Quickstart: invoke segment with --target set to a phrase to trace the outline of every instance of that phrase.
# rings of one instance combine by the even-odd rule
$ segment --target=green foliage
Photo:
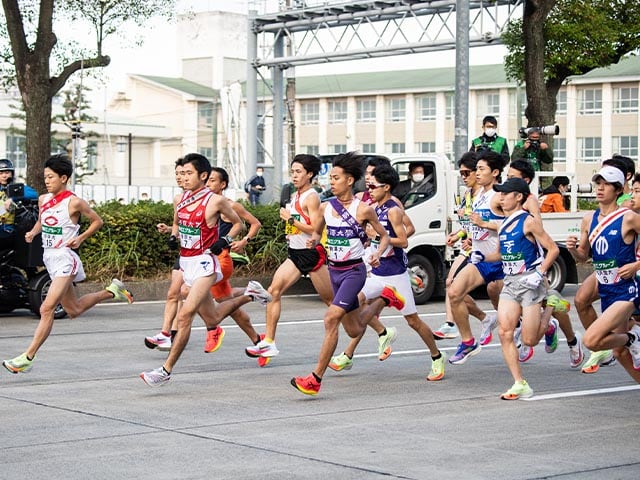
[[[544,28],[545,46],[545,81],[554,80],[561,82],[571,75],[581,75],[595,68],[607,66],[617,62],[624,55],[640,48],[640,3],[636,0],[558,0],[545,22]],[[518,19],[510,23],[502,38],[509,51],[505,59],[505,70],[508,78],[524,83],[524,41],[522,20]]]
[[[88,278],[92,280],[108,281],[112,278],[137,279],[165,278],[169,273],[178,255],[178,251],[169,249],[166,242],[168,235],[158,233],[156,226],[159,222],[170,225],[173,217],[173,205],[164,202],[142,201],[135,204],[121,204],[115,200],[95,207],[96,211],[104,221],[102,229],[86,241],[81,248],[80,253]],[[271,272],[286,259],[287,249],[284,232],[284,223],[279,217],[279,205],[244,206],[263,224],[259,235],[249,243],[245,252],[251,260],[250,264],[238,268],[237,275],[255,276]],[[82,229],[87,227],[85,219]]]

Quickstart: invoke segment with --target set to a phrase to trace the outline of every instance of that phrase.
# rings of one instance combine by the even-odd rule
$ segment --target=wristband
[[[457,237],[461,239],[465,239],[467,236],[466,232],[464,230],[460,230],[457,234]]]

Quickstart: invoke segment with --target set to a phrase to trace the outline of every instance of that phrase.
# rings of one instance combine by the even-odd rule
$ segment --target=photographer
[[[505,165],[509,163],[509,150],[506,138],[497,135],[497,120],[495,116],[488,115],[483,118],[482,124],[483,134],[472,141],[470,152],[479,152],[488,149],[500,154],[503,159]]]
[[[16,202],[38,198],[37,192],[31,187],[24,185],[24,191],[21,196],[17,196],[11,193],[9,187],[13,182],[15,170],[12,162],[7,159],[0,159],[0,249],[11,249],[14,247]]]
[[[541,132],[539,128],[529,128],[525,139],[518,141],[514,147],[511,160],[521,159],[525,159],[529,161],[533,167],[535,171],[545,170],[546,171],[552,170],[553,154],[547,143],[541,141]]]

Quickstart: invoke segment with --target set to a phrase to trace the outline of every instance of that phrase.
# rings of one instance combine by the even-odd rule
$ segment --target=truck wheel
[[[425,304],[432,297],[435,287],[436,279],[435,270],[431,262],[425,257],[421,255],[415,254],[409,256],[408,269],[411,276],[416,278],[412,280],[412,288],[416,304]]]
[[[44,270],[32,278],[29,283],[30,288],[29,293],[29,308],[35,315],[39,315],[40,308],[47,294],[51,284],[51,280],[48,271]],[[54,318],[59,319],[63,318],[67,315],[61,304],[58,304],[54,312]]]
[[[547,275],[549,282],[550,288],[561,292],[564,287],[566,281],[567,275],[567,269],[566,264],[564,260],[561,255],[559,255],[547,273]]]

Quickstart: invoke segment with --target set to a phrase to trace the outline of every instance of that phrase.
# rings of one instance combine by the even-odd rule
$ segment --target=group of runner
[[[447,360],[454,365],[463,364],[489,342],[497,325],[504,359],[515,383],[500,397],[507,400],[530,397],[534,392],[523,377],[520,364],[532,357],[534,347],[544,336],[546,352],[557,350],[559,328],[566,334],[571,366],[589,374],[616,358],[636,381],[640,382],[640,327],[632,318],[640,303],[635,273],[640,269],[636,248],[640,222],[640,180],[631,161],[623,156],[606,161],[594,178],[598,209],[584,217],[579,237],[569,236],[566,246],[579,262],[592,256],[595,273],[579,287],[575,304],[586,331],[581,341],[571,327],[568,303],[556,292],[549,290],[546,274],[560,251],[543,228],[537,199],[528,187],[535,174],[526,161],[511,162],[505,183],[500,183],[504,160],[490,150],[465,154],[457,164],[467,191],[462,197],[459,213],[462,228],[447,239],[451,247],[461,241],[461,254],[455,261],[447,279],[446,309],[448,321],[434,332],[418,315],[412,292],[405,249],[415,229],[399,200],[390,194],[400,179],[388,160],[378,156],[365,165],[362,156],[352,152],[335,156],[330,176],[332,198],[323,203],[311,183],[322,168],[318,157],[298,154],[291,163],[291,180],[296,189],[289,203],[279,211],[286,226],[288,257],[276,270],[268,290],[252,280],[245,289],[232,289],[229,279],[233,270],[232,252],[239,255],[260,230],[260,222],[240,204],[223,196],[230,179],[225,169],[213,168],[201,154],[188,154],[176,162],[176,180],[183,192],[175,197],[173,225],[158,224],[158,232],[169,234],[168,244],[181,249],[171,277],[161,332],[144,340],[147,347],[170,352],[162,366],[139,375],[150,387],[166,384],[190,337],[192,322],[197,312],[207,327],[205,353],[217,351],[225,335],[220,322],[230,315],[252,342],[244,351],[262,366],[279,353],[275,340],[282,296],[302,275],[308,275],[326,308],[324,316],[325,332],[315,368],[307,375],[291,378],[291,385],[304,394],[317,395],[327,368],[337,371],[352,369],[355,350],[368,325],[378,334],[378,359],[387,359],[398,331],[381,323],[378,315],[386,305],[398,309],[429,349],[431,360],[427,381],[444,379],[445,357],[434,340],[462,336],[456,352]],[[133,302],[131,292],[116,278],[105,290],[76,298],[72,282],[84,279],[83,265],[73,250],[103,225],[99,215],[65,187],[72,173],[72,163],[64,156],[54,156],[45,165],[45,181],[48,193],[40,197],[40,215],[35,227],[24,236],[28,242],[42,232],[45,264],[53,280],[32,343],[24,353],[2,364],[14,374],[30,370],[36,353],[51,331],[54,309],[59,302],[72,318],[101,301],[113,298]],[[255,300],[266,306],[266,334],[257,333],[242,305]],[[478,308],[468,293],[484,283],[498,315],[487,315]],[[335,356],[340,324],[352,340],[343,352]],[[469,322],[470,313],[482,320],[482,333],[476,341]],[[353,185],[364,175],[367,190],[354,196]],[[78,222],[81,214],[89,218],[89,227],[80,234]],[[598,317],[590,303],[600,297],[603,313]],[[593,352],[585,364],[582,344]],[[241,236],[244,222],[250,226],[245,236]],[[633,176],[633,193],[627,190]]]

